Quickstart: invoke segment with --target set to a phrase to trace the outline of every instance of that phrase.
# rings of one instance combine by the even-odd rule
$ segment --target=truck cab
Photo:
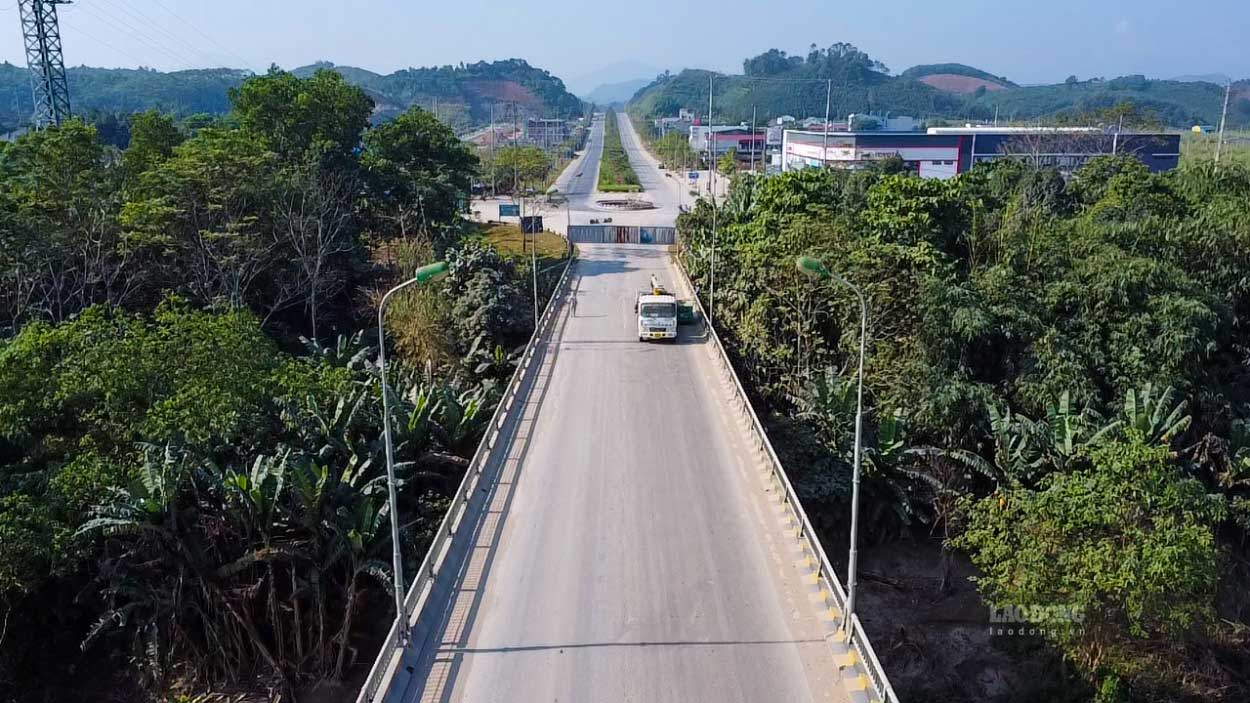
[[[677,298],[666,290],[652,276],[652,286],[650,290],[638,294],[635,306],[637,317],[638,336],[640,341],[657,340],[677,340],[678,321]]]

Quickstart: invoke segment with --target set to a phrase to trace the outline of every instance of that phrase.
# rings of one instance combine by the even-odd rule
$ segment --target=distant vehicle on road
[[[580,171],[576,173],[576,177],[581,177],[583,174],[584,173]]]
[[[667,340],[677,341],[678,307],[676,298],[661,286],[654,275],[651,278],[651,287],[648,291],[640,292],[636,298],[635,309],[638,316],[637,320],[639,341],[658,340]]]

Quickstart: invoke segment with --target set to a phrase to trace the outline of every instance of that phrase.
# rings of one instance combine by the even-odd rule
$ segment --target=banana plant
[[[867,505],[872,524],[887,525],[886,514],[892,514],[893,520],[900,527],[930,523],[932,516],[928,499],[929,494],[941,490],[941,485],[935,478],[921,470],[918,459],[927,453],[925,449],[908,447],[905,412],[896,409],[878,419],[871,441],[864,444],[862,458],[866,490],[869,498]]]
[[[1115,423],[1107,424],[1097,412],[1088,407],[1077,410],[1073,407],[1069,393],[1065,390],[1057,399],[1047,404],[1045,419],[1035,420],[1006,406],[987,403],[986,408],[993,445],[991,459],[964,449],[943,450],[943,455],[1001,486],[1013,488],[1036,487],[1047,474],[1066,469],[1072,461],[1088,448],[1107,439],[1119,426]]]
[[[1189,428],[1192,418],[1186,414],[1187,400],[1175,401],[1175,388],[1169,387],[1156,394],[1153,384],[1147,383],[1141,390],[1129,389],[1126,394],[1122,418],[1115,424],[1118,429],[1132,430],[1138,433],[1149,443],[1170,445]]]

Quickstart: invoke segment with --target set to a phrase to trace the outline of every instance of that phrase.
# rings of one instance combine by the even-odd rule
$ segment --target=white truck
[[[640,341],[657,340],[669,340],[676,341],[678,332],[678,307],[676,297],[664,289],[653,274],[651,278],[651,288],[647,291],[638,293],[635,306],[637,317],[638,336]]]

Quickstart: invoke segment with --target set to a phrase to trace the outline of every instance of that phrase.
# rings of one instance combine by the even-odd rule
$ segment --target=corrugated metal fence
[[[676,227],[609,225],[574,225],[570,227],[569,238],[573,243],[619,243],[671,245],[676,243]]]

